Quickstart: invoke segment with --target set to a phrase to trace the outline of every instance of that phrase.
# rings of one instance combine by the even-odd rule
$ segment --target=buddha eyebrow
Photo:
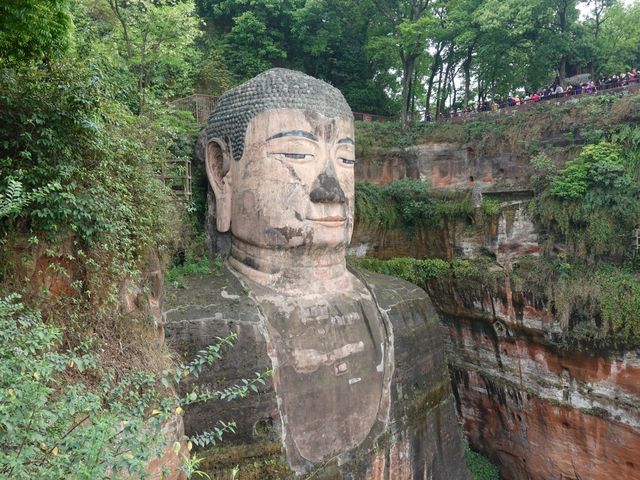
[[[306,131],[298,130],[293,130],[289,131],[280,132],[270,137],[265,141],[268,141],[274,139],[290,136],[298,136],[306,138],[318,142],[319,138],[311,133]]]
[[[355,145],[354,140],[348,137],[346,137],[337,141],[338,144],[348,144]]]

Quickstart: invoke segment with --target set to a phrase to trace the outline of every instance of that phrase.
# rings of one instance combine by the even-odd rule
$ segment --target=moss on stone
[[[291,479],[296,478],[294,474],[289,468],[285,458],[281,451],[281,445],[277,442],[265,442],[256,444],[248,444],[220,447],[205,451],[199,454],[203,459],[200,468],[214,480],[226,480],[232,477],[232,472],[237,469],[236,480],[252,480]]]

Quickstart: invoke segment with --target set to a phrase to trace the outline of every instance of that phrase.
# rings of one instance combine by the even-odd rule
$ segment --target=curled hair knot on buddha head
[[[241,85],[226,92],[221,96],[209,118],[206,130],[207,140],[220,139],[225,141],[235,161],[239,161],[243,155],[246,130],[251,119],[263,111],[282,108],[302,110],[321,114],[329,118],[345,117],[354,118],[351,110],[340,91],[327,83],[299,72],[280,68],[275,68],[266,71]]]

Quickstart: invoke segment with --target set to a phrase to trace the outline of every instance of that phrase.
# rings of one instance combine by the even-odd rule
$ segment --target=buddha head
[[[282,69],[271,69],[222,95],[208,120],[206,160],[207,175],[216,199],[216,214],[217,230],[221,232],[231,231],[232,238],[254,248],[275,252],[294,251],[306,253],[329,251],[343,254],[352,234],[354,205],[354,133],[352,113],[342,94],[332,86],[299,72]]]

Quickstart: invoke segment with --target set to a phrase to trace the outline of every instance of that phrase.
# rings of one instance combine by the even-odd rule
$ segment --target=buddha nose
[[[334,175],[323,172],[314,181],[310,195],[311,201],[315,203],[345,203],[346,197],[338,182],[337,178]]]

